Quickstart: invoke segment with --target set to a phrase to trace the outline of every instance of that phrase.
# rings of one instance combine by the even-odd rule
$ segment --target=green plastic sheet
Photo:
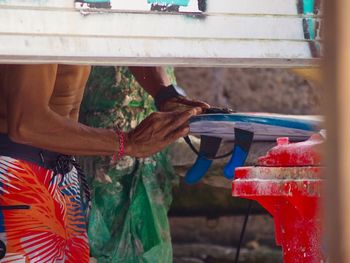
[[[163,263],[172,262],[172,248],[167,214],[171,201],[171,194],[172,186],[175,181],[174,173],[164,151],[149,158],[143,159],[136,159],[129,157],[125,157],[116,165],[110,165],[110,158],[98,158],[82,161],[91,176],[92,200],[92,207],[88,232],[92,258],[96,258],[99,263],[131,263],[136,262]],[[146,92],[142,90],[128,70],[123,67],[95,67],[92,72],[84,98],[82,106],[82,121],[96,127],[112,128],[119,127],[126,131],[132,129],[149,114],[154,110],[154,104],[152,99]],[[173,78],[172,70],[168,69],[169,73]]]

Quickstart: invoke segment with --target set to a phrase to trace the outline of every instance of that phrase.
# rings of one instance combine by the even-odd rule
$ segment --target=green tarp
[[[165,153],[161,152],[149,158],[137,160],[127,156],[116,165],[110,165],[110,158],[91,159],[83,161],[91,176],[92,198],[92,208],[88,231],[92,256],[102,263],[131,263],[136,262],[163,263],[172,262],[172,251],[169,226],[167,216],[167,212],[171,202],[171,189],[174,182],[174,174]],[[128,70],[122,67],[115,68],[111,67],[102,68],[97,66],[92,72],[84,98],[82,109],[82,121],[92,126],[98,127],[111,128],[119,127],[126,131],[132,129],[149,114],[154,110],[154,104],[152,98],[141,89]],[[173,75],[170,69],[168,74]]]

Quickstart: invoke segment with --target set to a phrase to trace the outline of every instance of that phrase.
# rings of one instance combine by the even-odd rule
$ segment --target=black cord
[[[239,242],[237,246],[236,255],[234,263],[238,263],[239,258],[240,254],[241,247],[243,242],[245,232],[249,217],[249,216],[251,212],[253,202],[251,199],[248,204],[248,206],[245,217],[242,228],[240,235]]]
[[[195,154],[199,156],[200,154],[198,150],[194,147],[190,138],[188,137],[190,136],[185,136],[187,137],[183,137],[183,138],[190,148]]]
[[[248,205],[242,228],[240,235],[239,241],[237,245],[236,255],[234,263],[238,263],[240,254],[240,252],[244,237],[250,213],[251,213],[252,205],[253,203],[251,199],[248,204]],[[185,137],[184,138],[185,142],[189,145],[190,149],[198,156],[202,156],[201,155],[199,152],[193,145],[190,138],[187,136]],[[212,158],[204,157],[210,160],[220,159],[225,158],[231,155],[232,153],[232,149],[231,151],[227,153],[220,156],[216,156]]]
[[[191,139],[187,136],[185,137],[184,138],[185,142],[187,143],[190,148],[197,156],[201,156],[201,155],[197,149],[196,149],[192,143]],[[232,149],[231,151],[225,154],[218,156],[212,157],[214,158],[209,158],[205,156],[206,159],[211,160],[222,159],[228,157],[232,154]]]

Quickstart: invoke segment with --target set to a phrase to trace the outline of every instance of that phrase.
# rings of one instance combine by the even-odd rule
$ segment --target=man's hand
[[[139,124],[135,129],[126,135],[125,150],[125,154],[134,157],[147,157],[158,152],[179,138],[186,136],[189,132],[188,120],[192,117],[201,113],[203,109],[196,107],[197,108],[193,108],[185,111],[165,112],[157,112],[153,113]]]
[[[203,111],[211,107],[210,106],[210,105],[204,102],[190,99],[185,97],[175,97],[177,98],[172,98],[166,101],[160,105],[160,111],[165,112],[178,111],[182,111],[190,109],[196,107],[200,107]]]

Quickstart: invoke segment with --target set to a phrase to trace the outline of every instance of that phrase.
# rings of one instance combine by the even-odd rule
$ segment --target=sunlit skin
[[[8,134],[13,141],[69,155],[113,155],[119,148],[117,135],[111,130],[89,127],[78,122],[79,110],[84,90],[90,71],[90,66],[48,65],[0,65],[0,132]],[[210,107],[205,103],[182,98],[178,99],[174,98],[161,105],[162,112],[153,113],[147,118],[134,130],[126,134],[125,149],[125,154],[136,157],[147,157],[159,151],[177,139],[188,134],[189,130],[188,125],[189,118],[202,112],[202,109]],[[131,71],[144,89],[154,97],[162,87],[171,85],[163,68],[159,67],[130,67]],[[57,74],[56,80],[51,77]]]

